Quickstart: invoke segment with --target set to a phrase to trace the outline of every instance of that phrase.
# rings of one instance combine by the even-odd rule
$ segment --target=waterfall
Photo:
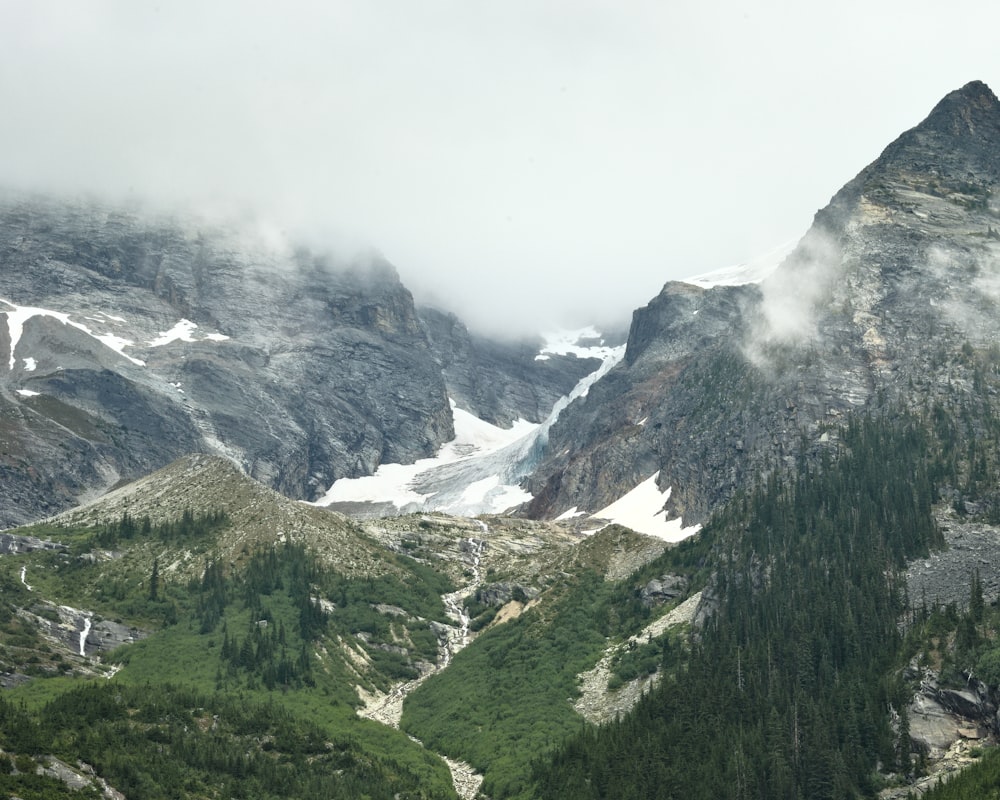
[[[80,632],[79,649],[79,653],[82,657],[86,655],[85,648],[87,638],[92,627],[92,618],[88,616],[84,618],[84,629]]]
[[[28,591],[32,591],[32,587],[27,583],[26,578],[26,574],[27,566],[22,564],[20,575],[20,579],[22,583],[27,589]]]

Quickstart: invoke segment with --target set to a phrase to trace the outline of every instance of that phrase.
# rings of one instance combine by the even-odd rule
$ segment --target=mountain
[[[8,515],[41,516],[38,488],[54,492],[53,510],[90,491],[82,506],[0,537],[0,786],[10,794],[66,796],[70,782],[99,790],[97,778],[130,797],[191,796],[589,798],[905,798],[964,768],[936,797],[967,797],[996,774],[1000,669],[1000,580],[990,568],[1000,555],[1000,343],[996,296],[1000,218],[1000,103],[985,85],[973,82],[948,96],[835,195],[776,269],[672,282],[634,315],[627,341],[494,343],[471,334],[454,316],[415,307],[393,271],[381,262],[340,264],[298,251],[268,261],[234,232],[204,234],[207,268],[144,256],[89,259],[90,234],[105,254],[129,239],[106,219],[86,227],[97,206],[11,204],[8,224],[31,233],[21,271],[4,271],[9,368],[0,381]],[[327,473],[295,492],[275,476],[298,474],[301,414],[330,414],[310,382],[319,379],[332,409],[353,408],[373,431],[319,425],[330,443],[373,456],[326,492]],[[316,503],[367,503],[379,495],[345,496],[364,480],[386,491],[386,517],[349,518]],[[338,376],[307,374],[305,363],[329,341],[366,345],[320,363]],[[598,521],[637,511],[664,527],[656,538]],[[171,231],[189,247],[195,228],[127,216],[127,231]],[[516,515],[480,513],[495,491],[506,501],[526,488],[532,496]],[[138,472],[177,451],[186,453],[162,469],[103,492],[130,468]],[[272,282],[282,307],[259,312],[251,300]],[[309,402],[259,382],[282,378]],[[371,359],[376,384],[399,402],[365,388]],[[454,517],[432,510],[437,504],[478,517]],[[86,228],[72,252],[58,244]]]
[[[668,510],[689,525],[699,523],[755,475],[792,464],[803,450],[817,457],[830,445],[836,426],[852,414],[898,404],[911,409],[933,403],[958,404],[985,371],[994,371],[1000,325],[997,310],[1000,245],[1000,104],[986,85],[974,81],[944,98],[921,124],[903,134],[817,213],[812,227],[778,268],[757,284],[711,286],[669,282],[655,299],[634,313],[624,360],[580,402],[569,408],[552,429],[546,459],[526,484],[534,496],[528,514],[552,518],[573,507],[593,512],[656,473],[660,492],[670,489]]]
[[[0,475],[6,490],[0,500],[0,526],[29,521],[62,510],[192,452],[214,452],[230,458],[249,474],[290,497],[314,500],[339,478],[369,475],[382,463],[406,463],[432,455],[454,435],[449,393],[471,410],[508,425],[517,417],[541,421],[556,398],[594,366],[568,355],[536,363],[539,342],[505,344],[472,337],[457,319],[427,308],[419,313],[393,267],[376,254],[344,260],[295,247],[248,226],[213,226],[201,220],[160,217],[86,201],[68,202],[18,196],[0,203],[0,348],[7,356],[0,372]]]

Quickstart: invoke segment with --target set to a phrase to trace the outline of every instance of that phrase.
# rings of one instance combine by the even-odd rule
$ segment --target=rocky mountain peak
[[[934,108],[926,119],[919,127],[929,130],[935,130],[955,136],[970,136],[985,135],[994,138],[1000,131],[1000,101],[989,87],[981,81],[975,80],[946,95]]]
[[[973,81],[945,96],[922,122],[901,134],[879,156],[833,197],[829,205],[817,213],[814,227],[837,235],[860,212],[871,221],[885,220],[885,213],[878,209],[897,209],[910,210],[930,197],[986,207],[995,185],[1000,181],[1000,101],[988,86],[980,81]]]
[[[584,403],[571,407],[551,432],[549,456],[531,478],[534,514],[551,517],[591,503],[611,502],[655,473],[669,513],[683,516],[685,525],[704,520],[710,510],[769,465],[793,464],[801,444],[819,454],[832,439],[829,430],[853,413],[890,403],[914,407],[932,397],[959,403],[951,392],[974,384],[973,355],[987,351],[1000,335],[998,268],[1000,264],[1000,102],[985,84],[974,81],[942,98],[925,120],[901,135],[818,211],[813,226],[778,268],[757,286],[715,286],[703,291],[670,283],[645,307],[635,312],[625,361],[595,385]]]

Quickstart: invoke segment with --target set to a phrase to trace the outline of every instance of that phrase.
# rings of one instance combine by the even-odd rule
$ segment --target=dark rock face
[[[656,579],[651,579],[641,591],[640,596],[643,604],[648,607],[652,607],[678,599],[686,593],[688,586],[688,581],[682,576],[668,574]]]
[[[528,511],[532,516],[553,517],[573,506],[594,511],[658,471],[660,488],[673,487],[668,509],[689,524],[703,521],[712,508],[758,474],[828,448],[836,424],[852,411],[893,404],[917,408],[935,400],[958,406],[975,381],[976,363],[988,359],[1000,336],[1000,102],[986,86],[976,81],[945,97],[922,124],[903,134],[817,213],[812,228],[778,269],[759,286],[718,286],[706,290],[673,282],[634,316],[625,360],[593,388],[585,401],[570,406],[552,429],[547,458],[528,483],[535,498]]]
[[[476,599],[483,604],[495,607],[502,606],[514,600],[526,602],[535,598],[541,593],[536,587],[507,583],[494,583],[481,586],[476,593]]]
[[[429,308],[420,308],[419,315],[426,328],[433,352],[440,362],[449,394],[460,407],[499,427],[508,427],[518,418],[537,423],[544,421],[558,400],[569,393],[580,380],[601,366],[598,359],[577,357],[572,355],[551,355],[541,359],[536,358],[542,343],[540,338],[513,342],[502,342],[471,334],[455,315]]]
[[[0,527],[24,522],[67,508],[93,492],[149,472],[190,451],[220,452],[236,460],[249,474],[295,498],[314,499],[339,477],[369,474],[382,462],[408,462],[431,454],[454,434],[444,381],[410,296],[391,266],[376,256],[343,263],[304,251],[268,247],[247,236],[85,204],[61,204],[23,197],[0,203],[0,298],[17,307],[33,306],[69,315],[70,324],[46,314],[27,317],[12,354],[10,320],[20,320],[12,307],[0,302]],[[96,338],[107,334],[131,342],[108,347]],[[165,343],[164,331],[186,335]],[[195,324],[175,329],[182,319]]]

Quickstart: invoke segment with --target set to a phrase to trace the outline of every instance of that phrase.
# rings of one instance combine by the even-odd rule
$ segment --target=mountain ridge
[[[502,422],[547,415],[546,405],[591,368],[585,360],[566,357],[536,363],[528,343],[495,343],[471,336],[456,319],[449,323],[461,352],[476,353],[474,363],[464,364],[447,351],[451,344],[431,337],[436,311],[418,310],[394,267],[375,254],[348,260],[262,239],[254,230],[217,228],[203,222],[160,217],[89,203],[8,195],[0,205],[0,341],[10,361],[0,372],[0,397],[5,419],[0,429],[0,474],[9,490],[0,499],[0,525],[22,523],[62,510],[119,482],[141,476],[190,452],[215,452],[237,461],[243,470],[291,497],[315,500],[338,478],[371,475],[381,463],[407,463],[433,454],[455,435],[448,394],[453,390],[473,410]]]
[[[758,285],[712,287],[702,292],[669,282],[655,299],[634,313],[626,361],[605,378],[611,414],[603,415],[597,405],[602,386],[566,414],[554,428],[549,456],[527,483],[534,496],[530,514],[551,518],[572,507],[593,508],[658,471],[660,490],[672,489],[667,512],[682,517],[685,525],[701,522],[753,474],[793,462],[803,443],[817,458],[826,447],[825,428],[857,410],[877,408],[887,402],[943,397],[949,385],[970,385],[1000,331],[989,310],[997,301],[995,271],[1000,259],[994,232],[1000,224],[1000,158],[1000,106],[987,86],[974,82],[946,97],[926,120],[900,136],[817,212],[812,227],[782,264]],[[970,345],[978,357],[961,352]]]

